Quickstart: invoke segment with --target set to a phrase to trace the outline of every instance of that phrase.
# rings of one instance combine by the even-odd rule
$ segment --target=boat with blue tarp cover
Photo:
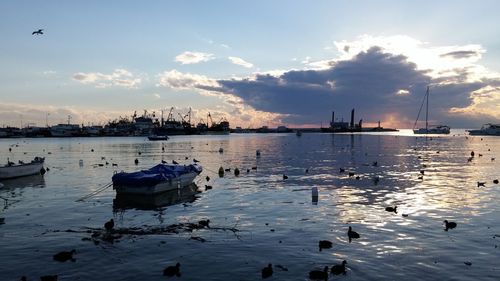
[[[114,174],[112,178],[113,186],[117,193],[142,194],[154,194],[185,187],[191,184],[198,174],[199,175],[202,171],[202,166],[198,164],[180,165],[182,164],[159,164],[149,169],[129,173],[125,172],[121,172]]]

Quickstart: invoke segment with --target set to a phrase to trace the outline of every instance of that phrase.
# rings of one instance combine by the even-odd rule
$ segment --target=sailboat
[[[429,126],[428,121],[428,116],[429,94],[429,86],[427,86],[427,90],[425,95],[416,120],[413,129],[414,134],[449,134],[450,132],[450,127],[445,125],[441,125]],[[425,128],[423,128],[415,129],[417,123],[423,106],[424,102],[426,102],[426,111],[425,124]]]

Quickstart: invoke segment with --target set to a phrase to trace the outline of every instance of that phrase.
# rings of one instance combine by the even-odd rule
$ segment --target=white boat
[[[487,123],[489,124],[485,124],[480,128],[482,129],[474,130],[468,130],[469,134],[472,135],[483,135],[500,136],[500,124],[495,124]]]
[[[197,164],[184,165],[176,164],[159,164],[149,169],[130,173],[122,172],[114,174],[112,178],[113,186],[117,193],[140,194],[146,195],[149,194],[155,194],[171,190],[179,189],[190,185],[196,177],[198,175],[202,172],[202,167]]]
[[[25,163],[21,161],[17,164],[13,163],[8,160],[5,166],[0,167],[0,179],[7,179],[39,174],[42,172],[44,161],[44,157],[35,157],[31,162]]]
[[[50,129],[51,135],[54,137],[72,137],[76,136],[80,134],[80,126],[77,124],[57,124],[59,125],[52,126]]]
[[[417,118],[414,125],[413,132],[415,134],[449,134],[450,132],[450,127],[445,125],[438,125],[430,126],[428,123],[428,116],[429,94],[429,86],[427,86],[427,90],[422,104],[419,111]],[[424,102],[426,102],[426,109],[425,124],[425,128],[421,128],[415,129],[416,126],[421,112],[422,107]]]

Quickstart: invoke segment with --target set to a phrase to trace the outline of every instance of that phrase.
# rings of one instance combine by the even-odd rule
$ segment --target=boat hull
[[[148,139],[151,141],[165,141],[169,139],[169,137],[167,136],[148,136]]]
[[[117,193],[132,194],[138,194],[147,195],[156,194],[168,191],[180,189],[190,185],[198,174],[199,173],[193,172],[183,174],[175,178],[168,180],[163,181],[159,183],[152,185],[136,185],[114,184],[113,187]]]
[[[450,134],[450,129],[448,128],[433,128],[429,129],[421,128],[419,129],[414,129],[413,132],[415,134]]]
[[[0,179],[8,179],[40,174],[40,172],[43,167],[43,163],[29,163],[27,164],[10,166],[0,167]]]
[[[484,124],[481,129],[477,130],[468,130],[469,134],[472,135],[492,136],[500,136],[500,124]]]

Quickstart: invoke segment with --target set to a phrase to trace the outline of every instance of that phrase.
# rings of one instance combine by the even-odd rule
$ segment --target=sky
[[[356,108],[356,122],[362,118],[364,124],[373,125],[380,120],[383,127],[412,128],[428,85],[430,89],[429,102],[429,123],[445,124],[455,128],[475,128],[484,123],[500,123],[500,20],[496,12],[500,10],[500,2],[491,0],[465,1],[360,1],[56,1],[4,0],[0,5],[0,126],[52,125],[59,123],[98,124],[144,112],[167,115],[173,106],[173,116],[179,119],[192,109],[192,123],[206,122],[208,112],[215,121],[226,118],[232,127],[255,128],[262,126],[317,127],[329,125],[332,110],[338,118],[349,119],[351,109]],[[43,35],[31,34],[37,29],[43,29]]]

